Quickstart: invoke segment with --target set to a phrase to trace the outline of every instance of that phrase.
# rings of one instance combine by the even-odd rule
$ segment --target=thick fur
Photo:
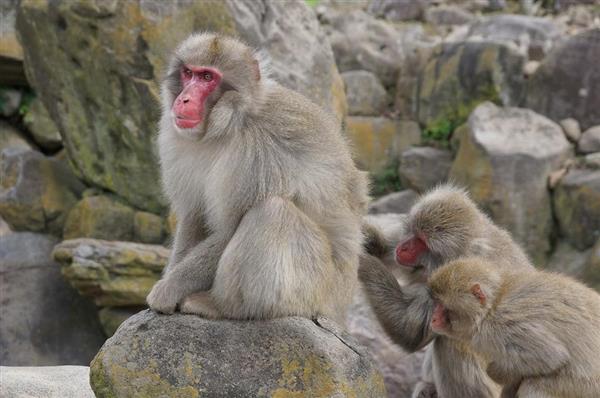
[[[600,396],[600,295],[591,289],[563,275],[533,270],[517,272],[500,269],[492,262],[477,258],[466,258],[447,264],[431,276],[432,294],[453,314],[448,331],[450,337],[459,339],[489,360],[487,372],[493,379],[511,389],[519,385],[517,397],[591,398]],[[468,292],[474,284],[478,284],[486,295],[486,302],[482,304]]]
[[[179,303],[182,311],[218,318],[256,319],[295,315],[310,317],[324,315],[342,321],[354,290],[359,253],[362,249],[361,223],[368,201],[366,175],[355,168],[336,119],[299,94],[283,87],[271,79],[261,63],[256,71],[256,55],[237,40],[212,34],[200,34],[188,38],[177,50],[169,75],[162,87],[163,110],[158,141],[164,188],[179,221],[172,256],[162,279],[157,283],[148,297],[150,308],[171,314]],[[181,62],[216,67],[222,72],[226,90],[216,102],[199,132],[176,131],[171,115],[171,105],[180,88],[177,84],[178,69]]]
[[[370,254],[362,256],[359,275],[375,313],[389,336],[407,351],[412,352],[422,348],[435,338],[440,341],[430,346],[431,368],[423,368],[423,380],[430,380],[432,375],[439,396],[444,398],[481,397],[497,397],[499,389],[485,373],[485,364],[471,352],[456,346],[444,336],[436,337],[430,330],[433,301],[426,284],[428,276],[444,263],[465,255],[477,255],[497,261],[496,266],[502,269],[526,269],[533,268],[526,255],[505,230],[495,225],[485,214],[481,212],[464,191],[451,185],[442,185],[423,195],[415,204],[405,219],[400,219],[395,227],[383,225],[374,218],[367,218],[363,230],[367,233],[366,248]],[[395,249],[397,244],[405,238],[423,233],[427,236],[430,252],[422,256],[420,265],[412,269],[398,265],[395,261]],[[425,396],[421,391],[432,389],[426,382],[418,386],[413,396]],[[391,271],[407,283],[402,287]]]

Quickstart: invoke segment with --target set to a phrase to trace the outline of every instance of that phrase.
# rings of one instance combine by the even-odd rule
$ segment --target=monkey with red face
[[[238,40],[210,33],[192,35],[177,48],[161,90],[163,108],[158,143],[164,190],[177,217],[177,226],[172,254],[163,275],[146,298],[151,309],[164,313],[172,313],[179,305],[180,311],[214,318],[259,319],[293,315],[310,317],[324,315],[342,322],[355,285],[359,254],[362,249],[361,224],[368,200],[366,174],[356,170],[336,119],[299,94],[283,87],[270,78],[258,55]]]

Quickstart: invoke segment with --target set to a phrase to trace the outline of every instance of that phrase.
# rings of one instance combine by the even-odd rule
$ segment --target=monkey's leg
[[[191,249],[197,245],[208,236],[208,233],[205,226],[202,221],[201,217],[196,214],[179,214],[178,217],[175,235],[171,252],[167,266],[163,269],[163,275],[166,274],[189,253]]]
[[[183,299],[182,303],[180,305],[180,312],[185,313],[198,315],[204,317],[204,318],[215,319],[222,317],[214,303],[210,291],[200,291],[192,294]]]
[[[416,385],[413,391],[412,398],[437,398],[437,391],[434,383],[433,376],[433,367],[432,363],[433,357],[433,344],[430,344],[427,348],[422,366],[421,375],[421,379]]]
[[[298,209],[292,202],[275,196],[260,203],[246,213],[220,259],[211,293],[218,310],[227,317],[241,319],[251,318],[256,319],[295,315],[310,317],[318,315],[332,315],[330,309],[337,289],[347,289],[347,286],[335,286],[334,279],[336,270],[332,263],[329,241],[318,225]]]
[[[465,345],[457,341],[442,336],[438,336],[433,343],[433,369],[434,379],[439,397],[450,398],[462,398],[466,397],[491,398],[495,398],[499,396],[500,392],[500,387],[491,380],[487,375],[480,359]]]

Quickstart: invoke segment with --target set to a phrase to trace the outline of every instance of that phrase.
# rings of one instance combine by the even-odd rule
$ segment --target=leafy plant
[[[310,7],[316,7],[320,1],[321,0],[305,0],[306,4]]]
[[[391,163],[379,172],[371,173],[371,179],[372,183],[371,188],[371,195],[374,197],[379,197],[389,193],[396,192],[402,190],[400,179],[398,172],[398,162],[396,161]]]

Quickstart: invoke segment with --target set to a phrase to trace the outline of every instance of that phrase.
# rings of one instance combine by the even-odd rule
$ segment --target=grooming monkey
[[[343,322],[346,308],[352,298],[362,241],[361,225],[368,201],[366,174],[356,170],[336,119],[301,95],[283,87],[271,79],[255,53],[239,41],[232,38],[209,33],[192,35],[178,46],[161,89],[163,107],[158,143],[164,189],[178,220],[172,255],[161,280],[157,282],[147,298],[148,305],[157,312],[173,313],[178,305],[181,311],[213,318],[256,319],[296,315],[310,317],[322,314]]]
[[[431,274],[430,285],[435,304],[431,324],[434,331],[465,342],[489,361],[487,372],[496,382],[507,386],[503,396],[511,396],[509,391],[517,389],[517,397],[598,398],[600,394],[600,294],[568,277],[554,273],[531,270],[517,272],[499,267],[494,262],[475,257],[456,260],[444,266]]]
[[[429,275],[444,263],[463,256],[476,255],[496,261],[497,266],[502,269],[528,269],[533,268],[527,257],[506,231],[498,227],[480,210],[464,191],[450,185],[442,185],[425,194],[415,203],[405,220],[394,228],[387,226],[383,229],[372,223],[363,228],[367,237],[366,248],[368,253],[362,255],[359,276],[372,307],[384,329],[393,340],[409,352],[413,352],[425,346],[435,338],[428,350],[423,370],[423,382],[416,387],[413,397],[434,396],[436,390],[439,397],[448,398],[481,397],[497,397],[500,388],[486,375],[484,361],[463,343],[441,336],[436,338],[430,327],[433,304],[426,282]],[[399,272],[407,284],[401,287],[392,272]]]

